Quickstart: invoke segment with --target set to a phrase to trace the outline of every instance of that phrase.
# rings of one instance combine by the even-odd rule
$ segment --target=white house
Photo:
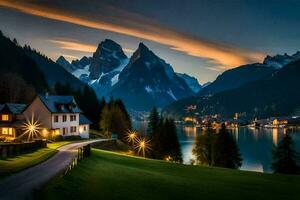
[[[65,136],[72,136],[77,135],[83,138],[89,138],[89,127],[91,123],[82,113],[82,112],[75,101],[73,96],[64,96],[42,95],[38,95],[33,101],[32,103],[27,106],[23,112],[25,118],[29,119],[33,116],[40,123],[43,128],[42,133],[45,137],[50,136],[60,135]]]

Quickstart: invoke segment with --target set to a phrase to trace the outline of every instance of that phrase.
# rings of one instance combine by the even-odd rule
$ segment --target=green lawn
[[[65,141],[63,142],[59,142],[51,143],[47,145],[47,148],[43,148],[38,150],[31,153],[24,154],[4,160],[0,160],[0,178],[22,170],[35,165],[49,158],[56,153],[56,149],[63,145],[70,143],[69,141]]]
[[[36,199],[103,199],[108,200],[112,199],[121,200],[128,199],[132,200],[136,199],[143,200],[188,199],[205,199],[209,200],[214,199],[238,199],[242,200],[273,199],[300,199],[300,176],[275,175],[216,168],[189,166],[158,161],[125,156],[115,153],[93,149],[91,157],[82,161],[77,167],[64,177],[60,176],[53,179],[46,187],[36,194]]]

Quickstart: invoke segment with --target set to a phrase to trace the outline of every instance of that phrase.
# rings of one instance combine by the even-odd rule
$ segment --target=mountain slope
[[[185,73],[181,74],[183,73],[177,73],[175,74],[185,80],[186,83],[189,87],[194,93],[198,93],[202,88],[202,86],[201,86],[196,78],[189,75]]]
[[[45,77],[43,73],[33,59],[26,55],[22,47],[19,46],[16,41],[13,42],[8,38],[3,35],[0,30],[0,61],[1,59],[0,68],[1,81],[4,81],[4,76],[14,76],[14,79],[18,77],[23,80],[24,80],[27,85],[34,88],[36,92],[43,92],[48,89],[48,85],[46,81]],[[13,90],[13,87],[16,87],[16,83],[13,85],[9,85],[7,81],[2,84],[1,82],[1,88],[0,89],[1,95],[10,95],[6,93],[10,90]],[[24,97],[28,94],[23,94],[24,98],[22,99],[28,99]],[[26,92],[25,88],[23,88],[23,92]],[[4,97],[0,99],[5,99]],[[12,99],[11,97],[7,99]]]
[[[153,106],[161,107],[178,99],[196,94],[192,90],[198,91],[201,86],[196,79],[185,74],[176,74],[171,66],[148,49],[144,44],[140,44],[138,48],[129,60],[123,51],[121,46],[112,40],[106,39],[98,45],[98,47],[92,58],[83,58],[79,61],[73,61],[71,64],[60,59],[56,62],[68,69],[72,68],[71,73],[82,81],[89,84],[94,90],[99,98],[104,97],[109,98],[110,96],[122,98],[126,104],[126,105],[135,110],[148,110]],[[76,65],[80,61],[81,65]],[[69,64],[74,66],[70,68]]]
[[[193,98],[186,99],[172,104],[165,108],[165,114],[173,114],[179,117],[184,115],[186,106],[191,105],[197,105],[195,112],[199,112],[201,115],[218,114],[228,117],[232,117],[234,113],[245,113],[249,117],[258,117],[279,116],[292,114],[296,108],[300,106],[300,92],[296,92],[300,90],[299,78],[300,76],[300,60],[289,63],[280,69],[275,73],[268,77],[266,77],[262,80],[257,81],[247,84],[236,89],[221,92],[210,96]]]
[[[72,89],[76,89],[76,90],[84,88],[85,84],[76,78],[60,65],[54,62],[50,59],[42,55],[36,51],[29,48],[24,48],[26,55],[28,56],[33,60],[34,60],[38,67],[41,72],[43,73],[50,88],[54,86],[57,82],[64,85],[68,84],[70,85]]]
[[[169,103],[185,97],[193,95],[193,93],[184,80],[178,76],[176,74],[171,66],[157,56],[144,45],[145,44],[140,43],[138,48],[130,59],[129,63],[119,75],[119,82],[112,88],[111,95],[122,98],[127,104],[130,107],[137,110],[148,110],[154,106],[161,107]]]
[[[266,77],[270,76],[284,66],[296,60],[300,59],[300,51],[290,56],[286,54],[283,55],[267,56],[264,60],[262,64],[258,63],[244,65],[233,69],[228,70],[218,76],[216,80],[208,86],[204,88],[199,92],[198,96],[213,94],[224,91],[233,89],[238,88],[246,84],[256,81],[264,79]]]

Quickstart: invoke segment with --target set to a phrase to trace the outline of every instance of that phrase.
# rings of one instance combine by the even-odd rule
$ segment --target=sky
[[[0,0],[0,30],[9,37],[17,39],[20,44],[28,44],[55,60],[61,55],[65,56],[68,60],[79,59],[84,56],[91,56],[100,42],[107,38],[111,39],[120,44],[126,54],[130,57],[141,41],[156,54],[172,65],[175,71],[195,76],[202,83],[213,80],[224,71],[247,63],[262,62],[265,56],[285,53],[292,54],[300,49],[300,0],[226,0],[171,0],[84,0]]]

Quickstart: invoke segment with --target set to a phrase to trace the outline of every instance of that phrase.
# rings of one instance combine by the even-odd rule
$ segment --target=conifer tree
[[[213,160],[213,166],[214,166],[237,169],[237,168],[241,167],[242,163],[242,159],[239,150],[238,146],[234,138],[230,135],[226,129],[226,128],[225,124],[222,124],[222,126],[219,132],[216,137],[216,140],[214,145]]]
[[[195,143],[195,145],[192,151],[196,158],[196,161],[201,164],[204,165],[212,166],[213,162],[213,153],[214,149],[215,137],[216,137],[215,132],[211,127],[209,124],[207,128],[201,135],[197,136]]]
[[[299,165],[297,163],[299,159],[299,154],[295,151],[293,146],[294,144],[292,139],[288,133],[287,133],[279,143],[277,147],[273,149],[273,155],[274,163],[272,164],[272,168],[274,171],[274,173],[293,174],[298,174],[300,169]]]

